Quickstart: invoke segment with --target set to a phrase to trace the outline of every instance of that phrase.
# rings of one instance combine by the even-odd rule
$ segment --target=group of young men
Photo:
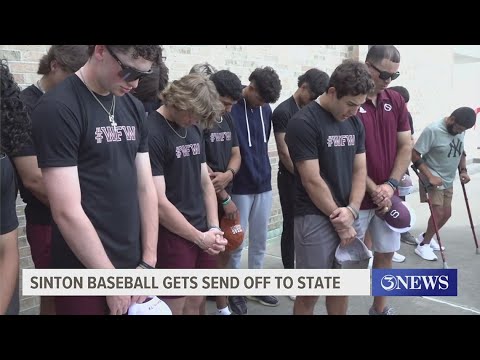
[[[341,267],[335,258],[337,247],[348,247],[357,239],[363,242],[367,231],[372,238],[373,268],[390,268],[394,254],[400,247],[400,234],[388,227],[381,217],[390,210],[400,180],[406,172],[411,160],[436,188],[431,190],[440,227],[448,220],[454,171],[461,160],[463,182],[468,182],[463,147],[463,132],[474,125],[476,115],[471,108],[460,108],[422,133],[412,154],[411,124],[403,96],[387,87],[399,76],[400,54],[394,46],[377,45],[370,48],[365,62],[346,60],[329,76],[321,70],[312,69],[298,77],[298,90],[272,111],[271,105],[279,99],[282,86],[277,72],[269,66],[254,69],[244,87],[237,75],[227,70],[218,71],[207,64],[198,64],[190,73],[168,84],[168,70],[163,62],[162,47],[157,45],[53,45],[40,66],[42,79],[19,94],[8,95],[24,101],[31,118],[20,147],[4,149],[2,111],[2,151],[12,158],[19,180],[22,197],[26,203],[27,234],[36,268],[43,268],[239,268],[244,244],[229,252],[221,222],[223,217],[237,222],[245,232],[248,228],[248,268],[263,268],[272,203],[271,168],[268,147],[272,124],[279,156],[278,186],[284,220],[281,243],[282,259],[285,268],[326,269]],[[145,301],[145,296],[63,297],[42,300],[42,314],[125,314],[131,305]],[[173,297],[162,297],[174,314],[205,314],[205,297]],[[217,297],[217,314],[248,314],[247,300],[244,296]],[[295,300],[293,314],[312,314],[318,297],[297,296]],[[328,314],[347,314],[347,297],[326,297]],[[435,250],[430,225],[415,251],[430,257],[427,247]],[[369,314],[393,314],[384,297],[375,297]],[[267,306],[278,306],[278,299],[272,296],[249,297]],[[143,93],[143,105],[136,96]],[[2,193],[4,176],[2,157]],[[2,246],[4,234],[2,214]]]

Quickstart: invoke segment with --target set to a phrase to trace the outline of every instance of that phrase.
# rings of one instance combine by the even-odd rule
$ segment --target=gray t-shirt
[[[434,176],[440,177],[443,181],[443,188],[449,188],[453,186],[453,182],[455,178],[457,170],[464,148],[464,140],[465,132],[455,136],[451,135],[446,128],[445,119],[440,120],[431,124],[424,129],[414,146],[415,150],[421,154],[423,159]]]

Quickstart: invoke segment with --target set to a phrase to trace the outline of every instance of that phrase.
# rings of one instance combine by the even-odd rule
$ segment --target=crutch
[[[460,179],[460,180],[462,187],[465,201],[468,214],[471,227],[473,235],[476,248],[476,255],[480,254],[478,242],[475,231],[471,213],[470,209],[467,195],[465,185],[461,180],[461,178]],[[461,169],[458,166],[459,177],[461,177]]]
[[[443,267],[444,269],[448,269],[444,252],[441,242],[437,225],[434,214],[433,209],[428,192],[429,185],[431,186],[431,185],[426,183],[421,177],[418,168],[414,166],[416,165],[411,165],[411,167],[418,177],[421,185],[422,185],[425,190],[426,196],[430,211],[433,225],[438,243],[440,247],[440,251],[443,263]]]

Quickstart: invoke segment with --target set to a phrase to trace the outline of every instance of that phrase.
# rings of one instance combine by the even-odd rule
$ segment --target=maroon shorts
[[[161,225],[159,227],[157,251],[157,263],[156,267],[160,269],[217,269],[216,260],[216,256],[210,255],[202,250],[199,246],[171,232]]]
[[[56,296],[55,299],[56,315],[109,315],[109,309],[106,301],[106,297],[102,296]]]
[[[52,225],[46,225],[34,224],[26,223],[26,231],[27,239],[30,245],[31,253],[34,264],[36,269],[46,269],[50,268],[51,262],[51,251],[52,229]]]

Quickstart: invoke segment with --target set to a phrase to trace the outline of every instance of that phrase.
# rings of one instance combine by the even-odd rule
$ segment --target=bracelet
[[[467,168],[461,168],[460,171],[460,173],[464,173],[462,172],[468,173]]]
[[[236,171],[232,168],[227,168],[227,172],[228,171],[232,172],[233,178],[235,177],[236,173]]]
[[[222,206],[224,206],[228,205],[231,201],[231,196],[229,195],[227,199],[224,201],[222,201]]]
[[[354,220],[357,220],[359,217],[359,212],[354,208],[350,205],[346,206],[352,213],[354,217]]]
[[[142,260],[141,260],[138,266],[144,269],[155,269],[155,268],[148,264]]]
[[[398,188],[399,182],[399,181],[394,178],[389,178],[385,183],[390,185],[393,189],[394,191]]]
[[[395,186],[389,181],[387,181],[383,184],[387,184],[395,191],[396,190]]]
[[[213,230],[214,229],[218,229],[216,230],[222,231],[222,229],[220,227],[216,226],[209,226],[209,231]]]

